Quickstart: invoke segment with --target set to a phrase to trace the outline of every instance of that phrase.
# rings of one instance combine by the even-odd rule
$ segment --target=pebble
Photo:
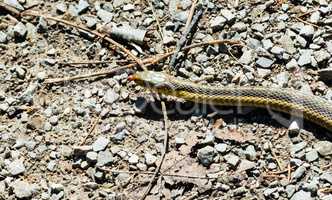
[[[14,27],[13,29],[14,35],[16,38],[17,39],[22,39],[26,37],[27,33],[27,29],[25,25],[21,22],[18,22]]]
[[[304,37],[308,39],[312,39],[313,36],[315,32],[314,27],[311,25],[306,25],[302,27],[299,34]]]
[[[309,23],[310,22],[315,24],[319,22],[320,18],[320,12],[318,11],[314,12],[313,12],[310,17],[309,19]]]
[[[312,162],[317,160],[319,158],[318,153],[316,150],[312,150],[310,151],[305,154],[305,158],[308,162]]]
[[[222,9],[219,11],[222,15],[227,21],[228,22],[232,22],[235,18],[235,16],[230,10]]]
[[[253,56],[253,50],[246,50],[246,52],[245,50],[239,60],[239,62],[243,64],[248,65],[252,62],[254,57]]]
[[[50,183],[49,186],[51,190],[52,193],[58,193],[62,191],[64,191],[64,186],[62,184],[56,183]]]
[[[210,25],[212,29],[212,30],[216,32],[217,31],[222,30],[222,29],[225,24],[227,20],[223,17],[222,16],[218,16],[214,18],[210,21]]]
[[[292,196],[291,200],[312,200],[315,199],[311,197],[311,193],[310,192],[306,192],[306,191],[301,190],[297,192]]]
[[[114,162],[114,158],[112,153],[108,150],[104,150],[106,151],[100,151],[98,154],[96,166],[99,167],[107,165],[109,165]]]
[[[47,31],[48,30],[47,21],[43,18],[45,17],[40,17],[38,21],[38,23],[36,27],[37,32],[39,33],[43,33]]]
[[[257,69],[257,76],[261,78],[264,78],[270,75],[272,72],[270,69],[258,68]]]
[[[289,198],[292,197],[296,190],[296,186],[294,185],[287,185],[286,188],[287,197]]]
[[[314,57],[318,63],[322,63],[321,62],[329,60],[331,56],[326,50],[318,50],[320,51],[316,51],[313,53]]]
[[[76,4],[76,9],[78,14],[81,14],[87,11],[89,7],[90,6],[88,1],[84,0],[79,0],[79,2],[77,6]]]
[[[201,164],[205,166],[208,166],[213,163],[214,158],[216,155],[216,151],[213,147],[209,146],[206,146],[206,147],[199,149],[197,153],[197,157]]]
[[[137,164],[139,161],[139,157],[137,155],[133,154],[129,157],[128,161],[130,165],[131,164],[134,165]]]
[[[292,175],[292,178],[296,180],[301,178],[304,174],[306,170],[307,169],[303,166],[301,166],[297,168]]]
[[[254,146],[252,145],[248,145],[250,146],[246,146],[248,147],[246,148],[244,153],[247,159],[251,160],[255,160],[257,155],[257,153]]]
[[[236,23],[231,27],[234,31],[239,32],[243,32],[247,30],[247,24],[243,22],[238,22]]]
[[[8,39],[6,38],[8,37],[6,33],[2,31],[0,31],[0,43],[6,43]]]
[[[228,145],[224,143],[220,143],[216,144],[214,148],[220,153],[225,153],[227,150]]]
[[[157,157],[153,155],[150,153],[146,153],[144,154],[145,162],[148,166],[154,165],[157,160]]]
[[[97,160],[97,156],[99,155],[95,152],[91,151],[92,152],[88,152],[86,155],[87,161],[91,163],[95,163]]]
[[[272,51],[270,52],[276,55],[280,55],[284,53],[285,51],[285,49],[281,47],[277,46],[273,46],[275,47],[272,47],[270,51]]]
[[[304,66],[310,64],[311,64],[311,60],[312,50],[307,50],[309,49],[300,51],[300,56],[297,62],[299,66]]]
[[[67,5],[64,3],[60,3],[56,5],[56,12],[59,14],[64,14],[67,10]]]
[[[236,167],[239,163],[240,159],[239,157],[231,153],[224,156],[224,157],[227,163],[231,165],[232,167]]]
[[[314,149],[318,151],[318,153],[322,156],[327,156],[332,154],[332,143],[328,141],[320,141],[314,144]]]
[[[54,126],[58,124],[58,119],[59,121],[58,116],[51,116],[49,119],[49,123]]]
[[[320,180],[321,180],[325,181],[331,184],[332,184],[332,173],[330,172],[324,172],[321,176],[320,174],[320,178],[319,176]]]
[[[113,18],[113,14],[109,12],[102,9],[100,9],[97,11],[97,15],[103,22],[107,23],[111,22]]]
[[[57,164],[55,160],[52,160],[48,162],[47,169],[52,172],[55,171],[56,167]]]
[[[273,47],[273,44],[271,40],[269,39],[263,39],[262,41],[262,45],[264,49],[269,50]]]
[[[256,167],[256,163],[245,159],[242,159],[239,164],[237,168],[237,172],[240,172],[250,170],[255,168]]]
[[[257,61],[256,60],[256,64],[260,67],[265,68],[270,68],[274,62],[273,60],[263,57],[259,57]]]
[[[32,196],[33,192],[33,190],[32,186],[28,183],[24,181],[18,181],[20,180],[16,181],[15,181],[12,186],[13,187],[13,191],[16,197],[20,199],[24,198],[28,198]]]
[[[105,136],[99,136],[96,141],[92,144],[92,147],[93,151],[97,152],[100,151],[104,150],[106,148],[110,141],[109,139],[104,137]]]
[[[103,100],[104,102],[108,104],[112,104],[119,99],[120,95],[112,89],[108,89],[105,94]]]
[[[17,159],[13,161],[8,165],[7,169],[10,173],[13,177],[14,176],[24,173],[26,169],[24,164],[22,160],[18,159]]]
[[[298,64],[296,60],[294,58],[290,60],[286,65],[286,69],[289,70],[296,70],[294,69],[298,68]]]

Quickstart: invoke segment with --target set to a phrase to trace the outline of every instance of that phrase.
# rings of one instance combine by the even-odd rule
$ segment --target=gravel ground
[[[19,19],[0,9],[0,199],[140,199],[160,162],[164,148],[164,127],[162,114],[157,112],[161,107],[150,92],[126,80],[132,70],[124,70],[113,76],[54,84],[43,84],[48,78],[69,77],[113,68],[128,61],[128,56],[117,52],[106,43],[96,39],[92,35],[74,28],[38,17],[24,17]],[[295,200],[332,199],[332,144],[326,136],[329,132],[305,121],[261,109],[245,108],[238,110],[234,108],[218,108],[218,114],[210,107],[163,97],[167,102],[167,110],[174,111],[177,105],[189,112],[184,114],[178,110],[168,115],[169,147],[158,177],[147,199],[290,199]],[[205,0],[199,1],[204,9],[192,42],[197,43],[218,39],[240,40],[244,45],[235,47],[220,45],[203,46],[192,49],[183,62],[176,64],[179,68],[177,76],[207,85],[248,85],[291,88],[332,100],[332,90],[328,86],[332,79],[332,4],[326,0],[262,1],[224,1]],[[192,2],[188,0],[140,1],[116,0],[108,2],[83,0],[69,1],[3,0],[19,10],[29,9],[68,20],[94,30],[106,23],[118,26],[130,26],[138,38],[143,34],[134,30],[148,31],[144,41],[130,42],[118,39],[133,54],[142,59],[173,50],[182,35]],[[101,65],[82,64],[78,65],[63,65],[62,63],[83,61],[110,61]],[[157,71],[170,69],[167,60],[151,68]]]

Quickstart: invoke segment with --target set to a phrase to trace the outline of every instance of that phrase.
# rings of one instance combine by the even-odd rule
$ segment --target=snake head
[[[154,88],[158,89],[159,88],[165,87],[165,85],[168,81],[168,76],[165,74],[160,72],[148,71],[141,71],[143,72],[138,72],[128,77],[128,80],[133,81],[135,81],[138,85],[151,87]]]

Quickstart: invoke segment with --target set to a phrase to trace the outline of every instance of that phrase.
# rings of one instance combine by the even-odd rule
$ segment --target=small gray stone
[[[298,152],[305,148],[307,144],[307,142],[303,141],[301,142],[300,142],[296,144],[294,144],[292,145],[290,151],[291,149],[291,153],[293,153],[293,154]]]
[[[273,170],[277,168],[277,165],[275,163],[271,162],[267,164],[269,165],[266,167],[270,170]]]
[[[314,57],[318,63],[322,63],[321,62],[329,60],[331,56],[326,50],[318,50],[320,51],[316,51],[312,54],[314,54]]]
[[[113,18],[113,14],[105,10],[101,9],[100,8],[97,12],[97,16],[104,22],[107,23],[111,22]]]
[[[297,168],[294,172],[292,176],[292,178],[296,180],[301,178],[305,172],[306,170],[307,169],[303,166],[301,166]]]
[[[130,165],[131,164],[134,165],[137,164],[139,161],[139,157],[137,155],[133,154],[129,157],[128,161]]]
[[[54,126],[58,124],[58,116],[54,116],[54,115],[49,118],[49,123]]]
[[[326,48],[327,46],[326,50],[332,55],[332,41],[328,41],[327,43],[326,41]]]
[[[77,13],[80,14],[81,14],[87,11],[89,7],[90,6],[88,1],[84,0],[79,0],[79,2],[77,6],[76,7]]]
[[[175,137],[175,141],[176,145],[180,145],[185,144],[185,139],[182,137]]]
[[[293,70],[297,68],[298,66],[297,61],[295,59],[291,59],[286,65],[286,69],[289,70]]]
[[[276,199],[272,197],[274,193],[278,193],[278,188],[268,188],[266,189],[265,189],[263,193],[266,198],[271,198]]]
[[[50,183],[49,185],[52,193],[58,193],[62,191],[64,191],[64,186],[62,184],[58,183]]]
[[[308,162],[312,162],[318,159],[319,158],[318,153],[316,150],[312,150],[310,151],[305,154],[305,158]]]
[[[332,154],[332,143],[328,141],[320,141],[316,143],[315,142],[314,147],[318,152],[321,156],[327,156]]]
[[[301,51],[300,52],[300,56],[297,62],[298,62],[298,65],[301,66],[307,65],[311,63],[311,60],[312,50],[303,50]]]
[[[112,153],[108,150],[104,150],[106,151],[102,151],[98,153],[97,162],[96,166],[99,167],[107,165],[109,165],[114,162],[114,158]]]
[[[265,30],[265,26],[263,24],[259,23],[260,24],[253,24],[251,27],[252,30],[259,32],[264,32]]]
[[[19,22],[14,26],[13,31],[14,35],[16,38],[17,39],[22,39],[26,37],[27,33],[27,29],[25,25],[21,22]]]
[[[32,186],[28,183],[24,181],[15,181],[12,186],[13,187],[13,191],[16,197],[20,199],[23,198],[27,198],[31,197],[33,193],[33,189]]]
[[[230,22],[234,20],[235,19],[235,15],[229,10],[224,9],[220,10],[221,15],[228,21],[226,22]]]
[[[216,155],[216,151],[213,147],[209,146],[207,146],[198,150],[197,157],[200,162],[201,163],[205,166],[209,166],[213,161],[213,160]]]
[[[231,27],[234,31],[239,32],[243,32],[247,30],[247,25],[243,22],[238,22],[236,23]]]
[[[9,104],[7,103],[0,103],[0,113],[4,113],[8,111],[7,110],[9,109]]]
[[[14,176],[24,173],[26,169],[24,164],[22,160],[18,159],[13,161],[8,165],[7,169],[10,173],[13,177]]]
[[[56,12],[60,14],[62,14],[66,12],[67,11],[67,7],[65,3],[60,3],[56,5]]]
[[[256,62],[257,65],[263,68],[270,68],[274,62],[273,60],[263,57],[259,57],[257,61]]]
[[[218,16],[214,18],[210,21],[210,25],[213,31],[217,31],[222,30],[223,26],[224,26],[226,21],[227,21],[224,17],[220,16]]]
[[[288,83],[290,76],[288,72],[286,71],[282,72],[281,72],[275,76],[275,82],[281,87],[286,87]]]
[[[273,44],[271,40],[269,39],[263,39],[262,41],[262,45],[264,49],[269,50],[273,47]]]
[[[255,160],[257,155],[257,153],[254,146],[252,145],[248,145],[250,146],[246,146],[248,147],[246,148],[244,153],[247,159],[251,160]]]
[[[108,104],[112,104],[119,99],[120,95],[112,89],[108,89],[105,94],[104,97],[103,101]]]
[[[92,147],[93,151],[97,152],[100,151],[104,150],[106,148],[110,141],[109,139],[104,137],[105,136],[99,136],[96,141],[92,144]]]
[[[95,17],[89,16],[84,16],[84,20],[86,21],[86,25],[89,29],[90,28],[94,29],[96,27],[97,23],[97,19]]]
[[[8,39],[6,38],[8,37],[6,33],[2,31],[0,31],[0,43],[6,43]]]
[[[257,76],[261,78],[264,78],[270,75],[272,72],[270,69],[257,68]]]
[[[224,157],[227,163],[231,165],[232,167],[236,167],[238,164],[240,160],[239,157],[231,153],[229,154],[228,154]]]
[[[321,175],[320,176],[320,180],[326,181],[327,182],[331,184],[332,184],[332,173],[330,172],[325,172]]]
[[[19,66],[15,66],[15,71],[17,75],[18,78],[23,79],[24,79],[26,74],[26,69],[24,67],[17,65]]]
[[[300,31],[300,35],[306,38],[311,39],[313,36],[315,32],[314,27],[311,25],[306,25],[302,27]]]
[[[135,6],[132,4],[125,4],[127,5],[123,6],[123,11],[134,11],[135,10]]]
[[[237,168],[237,172],[240,172],[250,170],[256,167],[256,163],[245,159],[242,159],[240,162],[240,163]]]
[[[302,48],[305,48],[306,47],[308,42],[307,43],[306,39],[298,35],[296,37],[296,41],[299,43]]]
[[[154,165],[157,160],[157,157],[153,155],[150,153],[146,153],[144,154],[145,162],[148,166]]]
[[[57,164],[55,160],[51,160],[51,162],[50,160],[47,166],[47,169],[52,172],[55,171],[56,167]]]
[[[297,192],[292,196],[291,200],[312,200],[315,199],[311,197],[311,193],[310,192],[306,192],[302,190],[301,190]]]
[[[5,0],[2,2],[13,7],[21,11],[25,10],[24,9],[24,7],[18,2],[20,1],[14,0]]]
[[[228,145],[224,143],[220,143],[216,145],[215,144],[215,149],[220,153],[225,153],[227,151],[227,147]]]
[[[287,197],[290,198],[292,197],[296,190],[296,186],[294,185],[287,185],[286,188]]]
[[[320,18],[320,12],[318,11],[314,12],[313,12],[310,17],[309,19],[309,23],[310,22],[315,24],[319,22]]]
[[[280,55],[284,53],[285,51],[286,50],[282,48],[277,46],[273,46],[275,47],[272,47],[271,52],[272,53],[276,55]]]
[[[89,162],[93,163],[97,161],[97,156],[99,155],[95,152],[91,151],[92,152],[88,152],[86,156],[88,162]]]
[[[247,50],[246,52],[245,50],[239,60],[239,62],[243,64],[248,65],[253,61],[253,50]]]

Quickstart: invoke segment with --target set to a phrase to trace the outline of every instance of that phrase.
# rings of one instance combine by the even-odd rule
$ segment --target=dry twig
[[[163,114],[164,120],[164,128],[165,132],[164,145],[164,151],[162,154],[161,160],[154,173],[148,186],[141,199],[142,200],[144,200],[150,192],[152,188],[154,183],[157,176],[160,171],[162,164],[165,158],[168,146],[168,118],[167,116],[165,103],[163,101],[161,102]]]
[[[131,57],[137,63],[138,63],[141,68],[145,70],[146,69],[142,61],[134,55],[127,49],[122,45],[110,38],[105,35],[100,33],[96,31],[93,31],[85,27],[74,24],[71,22],[65,20],[50,16],[46,15],[42,15],[34,12],[28,11],[30,12],[25,12],[21,13],[22,16],[26,16],[41,17],[45,18],[46,20],[50,20],[54,21],[73,27],[97,36],[98,37],[114,45],[120,49],[125,53]]]
[[[81,143],[81,146],[84,145],[87,139],[92,133],[95,129],[100,119],[100,114],[95,120],[86,136],[84,138]]]

